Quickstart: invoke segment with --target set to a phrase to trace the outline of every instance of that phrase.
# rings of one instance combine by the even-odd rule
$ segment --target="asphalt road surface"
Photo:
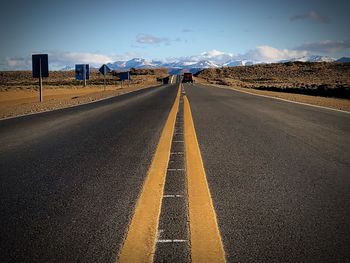
[[[225,251],[227,262],[350,262],[350,114],[292,103],[196,84],[185,84],[186,95],[189,100],[199,145]],[[0,262],[115,262],[133,215],[133,211],[160,138],[161,133],[175,99],[178,85],[174,84],[142,90],[91,104],[29,116],[0,121],[0,219]],[[172,242],[157,243],[154,258],[155,262],[186,262],[191,260],[187,232],[185,163],[184,156],[171,156],[164,195],[179,194],[185,198],[163,200],[159,224],[161,241],[176,239],[184,240],[171,248]],[[172,145],[173,154],[183,151],[183,113],[180,105]]]
[[[130,220],[139,193],[157,145],[163,127],[176,96],[178,84],[159,87],[142,90],[92,104],[24,117],[0,121],[0,165],[1,183],[0,200],[1,204],[0,245],[0,262],[115,262],[117,254]]]
[[[254,96],[229,90],[209,87],[198,84],[185,84],[187,95],[189,99],[198,140],[228,262],[349,262],[350,258],[350,114]]]

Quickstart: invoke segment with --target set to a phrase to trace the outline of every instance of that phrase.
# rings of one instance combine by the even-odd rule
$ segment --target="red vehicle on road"
[[[184,73],[182,82],[184,83],[189,82],[193,83],[193,78],[192,73]]]

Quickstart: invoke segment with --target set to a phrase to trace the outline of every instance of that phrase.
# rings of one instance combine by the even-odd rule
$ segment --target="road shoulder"
[[[243,93],[280,100],[288,102],[328,109],[333,110],[349,113],[350,111],[350,100],[344,99],[315,96],[297,94],[260,90],[245,88],[227,86],[215,84],[203,83],[199,82],[200,84],[216,88],[220,88],[232,90],[237,91]]]
[[[0,92],[0,120],[35,114],[39,113],[52,111],[96,102],[118,96],[128,93],[137,91],[142,89],[146,89],[159,86],[157,83],[153,85],[135,86],[120,88],[107,88],[105,92],[102,87],[80,88],[76,88],[48,89],[45,91],[46,95],[44,98],[44,102],[38,102],[38,96],[37,92],[31,91],[24,92],[22,91],[16,91]]]

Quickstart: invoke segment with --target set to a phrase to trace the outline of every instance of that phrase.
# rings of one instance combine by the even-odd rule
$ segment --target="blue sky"
[[[215,55],[228,53],[237,58],[248,58],[272,61],[282,58],[312,54],[326,55],[334,57],[350,56],[350,1],[296,0],[259,0],[231,1],[227,0],[177,1],[138,0],[128,1],[79,1],[65,1],[35,0],[29,1],[13,0],[0,3],[1,42],[0,59],[0,69],[17,69],[29,67],[32,53],[49,53],[51,63],[58,66],[83,62],[95,64],[138,57],[165,60],[172,58],[200,55],[204,52]]]

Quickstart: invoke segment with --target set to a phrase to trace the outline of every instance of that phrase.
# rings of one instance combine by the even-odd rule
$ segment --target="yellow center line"
[[[205,262],[226,262],[224,249],[220,233],[217,222],[216,215],[207,181],[199,147],[196,135],[190,107],[187,97],[184,97],[184,129],[187,178],[188,198],[190,229],[191,253],[192,262],[196,263]]]
[[[127,262],[152,262],[154,257],[156,240],[157,238],[157,231],[161,207],[165,181],[171,148],[171,143],[175,125],[176,117],[179,108],[180,88],[179,85],[177,96],[174,103],[162,132],[158,146],[147,175],[140,195],[123,245],[119,253],[119,257],[118,262],[122,263]]]

